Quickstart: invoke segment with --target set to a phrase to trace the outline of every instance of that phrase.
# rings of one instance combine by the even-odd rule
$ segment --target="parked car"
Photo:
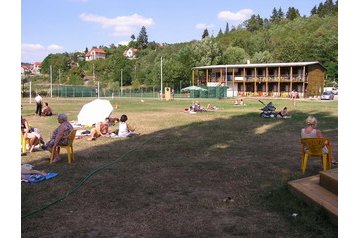
[[[338,89],[337,88],[333,88],[332,91],[332,92],[334,95],[338,95]]]
[[[326,91],[321,95],[320,99],[321,97],[321,100],[332,100],[334,99],[334,95],[332,91]]]

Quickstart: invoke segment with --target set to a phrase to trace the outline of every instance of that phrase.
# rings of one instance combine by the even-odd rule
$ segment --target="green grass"
[[[233,106],[234,99],[199,99],[203,107],[209,103],[223,109],[213,112],[205,112],[192,115],[183,111],[192,103],[192,99],[165,101],[146,99],[142,102],[138,99],[110,99],[116,116],[127,114],[131,123],[142,136],[126,139],[103,138],[90,142],[83,138],[75,141],[75,162],[69,166],[65,160],[55,164],[48,164],[48,152],[38,151],[22,157],[22,163],[33,163],[37,168],[59,173],[60,177],[34,185],[22,184],[22,216],[60,197],[98,168],[109,165],[92,175],[74,192],[63,201],[22,220],[22,236],[27,237],[39,237],[55,233],[60,237],[80,235],[84,236],[159,237],[230,237],[234,236],[255,237],[337,237],[338,229],[329,222],[322,211],[295,198],[287,189],[287,181],[302,177],[299,167],[300,150],[299,137],[306,118],[309,114],[315,115],[319,122],[318,126],[326,136],[332,139],[335,159],[338,160],[338,101],[298,100],[295,106],[289,99],[260,99],[265,103],[272,101],[278,111],[287,105],[292,119],[267,119],[258,117],[263,105],[255,98],[245,99],[246,107]],[[41,130],[46,142],[57,124],[56,117],[38,118],[34,116],[35,105],[23,100],[23,114],[32,124]],[[47,99],[56,113],[67,112],[70,120],[77,120],[77,115],[83,105],[92,99]],[[320,160],[309,160],[306,176],[317,174],[321,170]],[[233,198],[233,202],[223,202],[228,197]],[[298,212],[299,216],[292,218],[293,212]],[[39,224],[52,224],[47,227]]]

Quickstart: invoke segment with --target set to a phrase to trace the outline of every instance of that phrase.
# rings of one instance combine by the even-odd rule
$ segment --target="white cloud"
[[[40,44],[31,44],[26,43],[22,44],[22,51],[36,51],[45,49],[45,47]]]
[[[241,22],[240,23],[250,18],[254,13],[255,12],[251,9],[243,9],[237,12],[225,11],[223,11],[219,12],[217,17],[222,20],[228,20],[237,22]]]
[[[54,44],[49,45],[46,47],[40,44],[22,43],[21,48],[21,61],[24,62],[31,62],[42,61],[48,54],[53,53],[58,53],[63,52],[64,48],[62,46]]]
[[[96,23],[100,25],[104,28],[109,28],[113,30],[113,35],[118,36],[127,36],[132,34],[141,27],[144,26],[150,26],[154,24],[154,20],[151,18],[146,18],[140,15],[136,14],[135,14],[128,16],[120,16],[113,18],[109,18],[102,16],[98,16],[91,14],[82,13],[80,16],[80,19],[87,22],[92,22]]]
[[[128,45],[129,43],[129,41],[120,41],[119,44],[122,45]]]
[[[51,51],[58,51],[63,50],[63,47],[55,44],[52,44],[48,46],[47,49]]]
[[[214,25],[212,24],[199,23],[197,24],[196,24],[195,28],[196,26],[196,28],[201,30],[214,28]]]

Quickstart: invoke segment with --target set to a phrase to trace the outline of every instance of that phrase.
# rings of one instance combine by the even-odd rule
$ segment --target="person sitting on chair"
[[[322,138],[324,137],[322,133],[319,129],[316,129],[317,123],[318,123],[317,119],[313,116],[308,116],[305,122],[306,122],[306,127],[302,129],[301,130],[301,138]],[[328,140],[326,144],[322,149],[323,153],[329,154],[328,153],[328,146],[330,146]],[[332,157],[331,162],[333,164],[337,164],[337,163]]]
[[[66,137],[70,134],[73,129],[73,126],[68,121],[67,115],[65,114],[59,114],[58,117],[58,123],[61,123],[60,124],[53,132],[50,140],[46,143],[46,147],[45,148],[51,152],[55,149],[54,154],[53,162],[56,162],[60,160],[59,153],[60,148],[57,146],[62,145],[68,145],[68,140]]]
[[[29,146],[29,152],[33,152],[35,147],[36,146],[40,144],[44,145],[44,142],[39,130],[37,128],[31,127],[27,120],[21,116],[21,129],[23,136],[27,142],[27,143]]]

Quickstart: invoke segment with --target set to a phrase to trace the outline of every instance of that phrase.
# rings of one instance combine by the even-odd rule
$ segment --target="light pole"
[[[59,70],[59,78],[58,91],[58,96],[59,98],[60,90],[60,79],[61,75],[60,72],[60,68]]]
[[[53,92],[52,85],[52,65],[50,65],[50,90],[51,88],[50,93],[51,99],[52,97],[52,90]]]
[[[121,89],[120,87],[121,91],[121,98],[123,94],[123,69],[121,69]]]
[[[160,100],[162,100],[163,92],[163,78],[162,69],[163,71],[162,67],[163,63],[162,56],[161,57],[161,87],[160,96]]]

